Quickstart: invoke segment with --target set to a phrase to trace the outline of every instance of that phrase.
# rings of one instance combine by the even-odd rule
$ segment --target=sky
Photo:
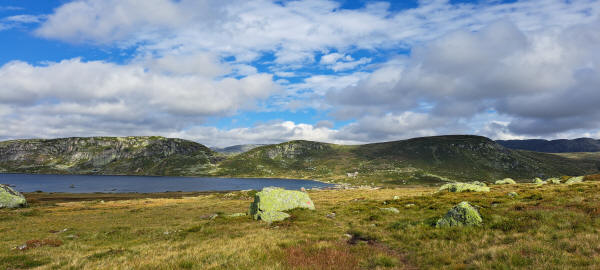
[[[430,0],[406,1],[322,0],[273,1],[167,0],[0,0],[0,139],[152,135],[183,138],[218,147],[251,143],[275,143],[298,139],[347,144],[389,141],[424,136],[451,134],[475,134],[497,139],[600,137],[600,4],[600,0],[491,0],[469,1]]]

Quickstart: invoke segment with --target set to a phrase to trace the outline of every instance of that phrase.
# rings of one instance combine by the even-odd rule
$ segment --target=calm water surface
[[[95,192],[122,193],[134,192],[143,193],[174,191],[213,191],[254,189],[259,190],[264,187],[273,186],[289,189],[311,188],[315,187],[319,188],[333,186],[330,184],[308,180],[280,179],[254,178],[220,178],[198,177],[164,177],[142,176],[111,176],[89,175],[43,175],[21,174],[0,174],[0,183],[10,185],[20,192],[32,192],[40,190],[46,192],[91,193]]]

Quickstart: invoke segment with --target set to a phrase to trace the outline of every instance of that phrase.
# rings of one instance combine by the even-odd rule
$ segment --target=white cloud
[[[24,15],[15,15],[3,18],[3,21],[9,22],[20,23],[39,23],[44,17],[45,16],[41,16],[22,14]]]
[[[267,98],[279,90],[269,74],[258,73],[239,78],[221,77],[212,77],[229,68],[207,60],[213,58],[203,56],[199,62],[205,64],[200,69],[195,65],[190,65],[188,70],[173,69],[169,62],[173,59],[154,59],[143,62],[136,62],[126,65],[120,65],[99,61],[84,62],[79,59],[72,59],[40,66],[34,66],[24,62],[17,61],[9,62],[0,68],[0,102],[7,111],[1,117],[4,124],[4,137],[24,133],[15,131],[16,128],[23,128],[24,123],[33,126],[22,130],[30,130],[35,128],[46,129],[52,134],[61,127],[74,133],[79,129],[89,129],[90,133],[102,126],[107,133],[122,126],[132,126],[124,129],[130,131],[141,126],[160,130],[167,126],[176,129],[203,122],[206,117],[229,115],[241,109],[253,108],[259,100]],[[44,133],[35,132],[27,135],[29,137]],[[47,120],[50,116],[56,119]]]
[[[348,88],[332,90],[328,94],[328,99],[337,109],[336,115],[351,117],[367,113],[379,115],[389,112],[402,112],[421,109],[422,104],[427,104],[425,111],[433,116],[450,117],[454,119],[470,119],[489,110],[497,111],[498,115],[510,116],[511,120],[507,127],[513,134],[544,135],[550,136],[572,130],[597,128],[600,124],[600,107],[596,106],[600,100],[600,79],[600,56],[595,48],[600,47],[600,36],[596,29],[600,28],[600,21],[578,25],[559,31],[552,30],[524,32],[509,22],[501,21],[476,32],[458,31],[426,44],[414,48],[411,56],[398,62],[383,67]]]
[[[593,21],[600,12],[598,1],[583,0],[567,1],[550,0],[538,1],[519,1],[514,3],[472,4],[453,5],[448,1],[421,1],[417,8],[394,12],[388,11],[389,5],[385,3],[370,4],[361,9],[353,10],[340,9],[340,4],[333,1],[317,0],[292,1],[280,3],[265,0],[253,1],[205,1],[185,0],[180,1],[158,0],[141,1],[127,0],[82,0],[67,3],[59,7],[37,31],[38,35],[72,42],[117,43],[124,47],[142,43],[141,50],[160,51],[175,49],[191,51],[208,50],[224,55],[233,55],[240,61],[251,61],[266,52],[274,52],[277,64],[306,63],[313,62],[315,53],[335,49],[339,52],[324,56],[321,60],[327,64],[348,50],[386,48],[402,46],[408,47],[431,40],[458,29],[478,29],[496,20],[503,19],[514,21],[521,30],[532,31],[550,27],[564,28],[577,24]]]
[[[23,14],[21,15],[16,15],[5,17],[1,19],[0,20],[0,31],[7,30],[14,28],[18,28],[28,24],[36,24],[41,22],[45,17],[44,15],[31,15]],[[2,7],[0,7],[0,11],[2,11]],[[10,10],[12,9],[7,9]]]

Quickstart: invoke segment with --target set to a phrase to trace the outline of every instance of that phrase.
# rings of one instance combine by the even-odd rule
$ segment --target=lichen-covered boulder
[[[516,184],[516,181],[512,180],[514,179],[509,178],[505,178],[501,180],[498,180],[494,183],[498,185],[509,184]]]
[[[480,214],[477,209],[476,209],[467,202],[463,201],[448,211],[445,216],[439,219],[436,224],[437,228],[451,227],[460,226],[482,226],[483,220]]]
[[[304,208],[314,210],[315,208],[313,203],[307,193],[299,191],[286,190],[281,188],[268,187],[256,193],[254,202],[250,206],[249,213],[257,220],[259,219],[267,222],[280,221],[290,216],[282,211],[298,208]]]
[[[546,180],[547,183],[556,184],[560,184],[561,182],[562,181],[558,178],[550,178]]]
[[[25,197],[17,191],[6,185],[0,184],[0,208],[13,208],[26,207],[27,203]]]
[[[472,181],[474,182],[470,182],[470,184],[481,186],[487,186],[487,184],[483,182],[477,181]]]
[[[443,185],[439,188],[439,191],[460,192],[489,192],[490,188],[485,186],[475,185],[477,184],[464,183],[457,182],[453,183],[450,183]]]
[[[572,177],[568,179],[565,183],[566,184],[570,185],[572,184],[579,183],[583,182],[584,177],[583,176],[579,176],[577,177]]]

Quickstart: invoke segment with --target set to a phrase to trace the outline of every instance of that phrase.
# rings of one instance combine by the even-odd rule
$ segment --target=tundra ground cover
[[[88,201],[72,200],[66,194],[25,194],[32,199],[30,208],[0,210],[0,268],[7,269],[300,269],[510,269],[519,268],[542,269],[590,269],[600,264],[600,182],[586,182],[572,185],[548,185],[538,186],[533,184],[493,185],[490,192],[437,193],[435,188],[421,187],[403,188],[308,191],[317,211],[291,210],[289,219],[271,224],[253,220],[248,216],[230,217],[226,215],[246,211],[253,198],[253,192],[198,194],[180,197],[172,193],[163,198],[154,193],[152,198],[143,198],[139,194],[111,196],[109,201],[103,194],[88,194]],[[456,204],[466,200],[477,208],[483,217],[482,227],[435,228],[436,221]],[[54,243],[21,250],[17,248],[27,243]],[[390,207],[398,208],[399,213],[381,210]],[[519,194],[514,199],[506,195],[513,190]]]

